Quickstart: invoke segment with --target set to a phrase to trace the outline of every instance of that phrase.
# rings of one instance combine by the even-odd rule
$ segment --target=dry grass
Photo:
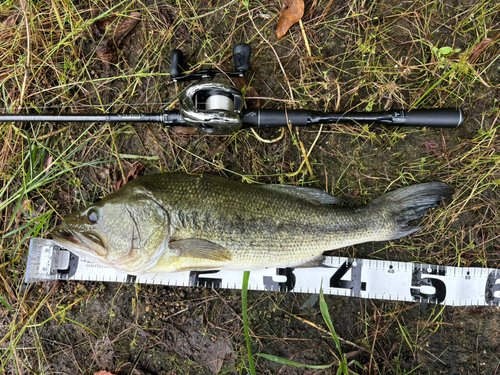
[[[306,108],[332,111],[424,107],[461,107],[469,118],[458,130],[394,129],[372,126],[336,126],[288,131],[279,142],[264,144],[249,132],[217,137],[196,132],[191,135],[153,125],[0,124],[0,371],[11,373],[94,372],[102,369],[129,374],[135,369],[152,373],[209,373],[217,370],[244,373],[245,359],[237,293],[144,288],[86,285],[37,285],[25,291],[22,284],[29,236],[49,236],[65,215],[111,192],[116,184],[138,161],[146,165],[146,173],[170,171],[208,172],[239,180],[318,186],[359,206],[389,189],[422,181],[441,180],[455,188],[455,199],[425,217],[425,228],[413,237],[388,243],[362,245],[340,250],[334,254],[459,266],[498,267],[500,246],[498,105],[500,5],[487,1],[446,2],[423,0],[402,2],[316,1],[307,3],[303,21],[304,35],[297,24],[278,42],[274,31],[281,6],[276,2],[156,2],[60,1],[4,1],[0,6],[0,67],[1,105],[4,112],[153,112],[174,104],[184,85],[169,82],[169,53],[174,47],[183,49],[193,69],[207,64],[231,69],[231,46],[244,41],[253,45],[252,68],[246,77],[265,108]],[[363,349],[356,358],[372,374],[431,372],[435,370],[494,373],[498,366],[493,353],[497,350],[498,320],[490,310],[424,309],[419,306],[375,301],[358,301],[326,297],[339,336]],[[335,348],[321,330],[292,317],[296,315],[321,327],[322,321],[317,309],[299,310],[305,296],[251,293],[249,319],[257,350],[298,361],[332,363]],[[118,63],[107,70],[95,52],[99,40],[92,24],[109,15],[125,17],[138,10],[143,17],[118,51]],[[261,373],[307,373],[275,365],[259,358],[256,364]],[[228,344],[223,362],[201,354],[218,340]],[[468,344],[451,330],[459,329],[472,336],[477,345]],[[453,366],[447,353],[460,347],[461,355]],[[176,334],[191,345],[192,351],[176,346]],[[310,174],[300,148],[301,141],[309,151]],[[277,138],[279,131],[258,131],[262,138]],[[344,353],[358,350],[344,341]],[[459,321],[467,321],[476,331],[465,329]],[[202,342],[205,349],[193,349]]]

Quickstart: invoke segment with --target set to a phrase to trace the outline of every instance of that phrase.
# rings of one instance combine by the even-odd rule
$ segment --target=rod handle
[[[465,117],[461,109],[454,109],[448,108],[446,109],[431,109],[419,110],[403,111],[397,112],[393,118],[393,125],[397,126],[414,127],[423,127],[446,128],[455,128],[461,125],[464,121]]]

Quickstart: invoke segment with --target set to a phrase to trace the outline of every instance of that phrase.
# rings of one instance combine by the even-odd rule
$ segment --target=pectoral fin
[[[193,238],[193,239],[172,240],[169,244],[169,248],[179,251],[178,256],[182,257],[204,259],[219,261],[228,261],[232,259],[232,257],[228,250],[221,246],[212,242],[211,241]]]

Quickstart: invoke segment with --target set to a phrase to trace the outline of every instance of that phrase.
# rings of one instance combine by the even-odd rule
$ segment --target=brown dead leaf
[[[197,132],[198,128],[194,127],[176,126],[169,128],[175,133],[181,135],[192,135]]]
[[[304,0],[284,0],[277,26],[277,36],[279,40],[284,36],[291,26],[298,22],[302,17],[304,13]]]
[[[491,38],[484,38],[480,43],[476,44],[468,55],[468,59],[471,63],[476,61],[482,53],[486,51],[486,50],[495,40]]]
[[[101,370],[103,371],[100,371],[93,374],[95,375],[116,375],[112,373],[107,371]]]
[[[260,99],[257,98],[259,95],[255,88],[248,83],[245,78],[239,77],[233,77],[232,80],[234,85],[240,90],[244,89],[244,93],[245,97],[252,97],[257,99],[245,99],[245,104],[248,109],[257,109],[261,107]]]
[[[204,356],[207,366],[212,372],[214,374],[219,374],[219,373],[226,358],[230,358],[232,353],[233,349],[230,342],[223,339],[214,340],[207,335],[203,340]]]
[[[131,181],[137,178],[139,174],[145,167],[145,165],[137,162],[127,174],[126,179],[125,177],[125,182],[122,178],[118,179],[115,185],[115,189],[117,190],[121,188],[127,182]]]
[[[0,25],[0,29],[9,28],[11,28],[16,25],[17,21],[19,17],[19,12],[18,14],[17,12],[12,14],[3,21]]]
[[[43,198],[39,198],[38,200],[34,202],[33,206],[34,210],[34,212],[32,215],[32,217],[36,217],[44,210],[46,203],[46,202]]]
[[[180,21],[180,17],[176,8],[169,4],[165,2],[164,6],[160,7],[160,12],[164,18],[166,28],[170,28],[175,25],[176,27],[172,29],[175,30],[176,35],[187,41],[191,40],[190,34],[185,22]]]
[[[287,172],[291,172],[291,168],[289,164],[285,163],[282,163],[280,162],[275,164],[276,166],[277,167],[282,169]]]
[[[133,29],[140,19],[141,15],[139,12],[134,12],[128,17],[122,17],[118,20],[116,16],[113,16],[98,20],[94,24],[96,33],[101,39],[97,48],[97,54],[104,64],[106,68],[109,68],[110,63],[116,64],[118,61],[118,56],[117,51],[126,35]]]
[[[63,200],[68,201],[70,200],[70,193],[69,189],[63,188],[61,188],[60,194]]]
[[[2,43],[5,50],[11,52],[8,54],[3,53],[2,56],[3,59],[2,64],[4,66],[14,63],[15,57],[18,53],[22,43],[19,43],[19,38],[23,38],[25,33],[24,29],[20,30],[16,30],[18,24],[22,18],[18,12],[15,12],[0,23],[0,40]],[[0,80],[4,80],[9,71],[7,70],[0,75]]]
[[[53,157],[51,156],[49,156],[46,161],[45,160],[44,167],[45,173],[48,173],[51,166],[52,166],[53,162]]]
[[[0,150],[0,173],[8,168],[7,163],[7,162],[11,156],[14,152],[11,148],[11,146],[12,134],[13,130],[11,126],[9,126],[4,134],[4,141],[3,139],[4,144]]]
[[[423,143],[423,147],[428,154],[433,156],[436,157],[440,156],[441,154],[440,146],[436,141],[432,140],[428,140]]]

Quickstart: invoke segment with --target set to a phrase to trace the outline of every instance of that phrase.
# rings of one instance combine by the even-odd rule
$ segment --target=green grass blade
[[[288,365],[295,367],[305,368],[316,369],[325,369],[329,368],[333,365],[332,364],[324,365],[313,365],[303,364],[282,358],[276,356],[263,353],[258,353],[256,355],[281,364]]]
[[[1,303],[11,312],[13,312],[13,310],[6,300],[0,295],[0,303]]]
[[[250,341],[248,323],[248,311],[247,300],[248,284],[250,273],[249,271],[245,271],[243,276],[242,297],[242,316],[244,328],[244,332],[247,346],[250,371],[251,375],[256,375],[256,372],[253,360]]]
[[[337,349],[341,355],[342,357],[342,352],[339,339],[332,322],[324,296],[323,291],[321,286],[320,291],[320,308],[323,318],[329,329],[333,340],[334,340],[337,347]]]

